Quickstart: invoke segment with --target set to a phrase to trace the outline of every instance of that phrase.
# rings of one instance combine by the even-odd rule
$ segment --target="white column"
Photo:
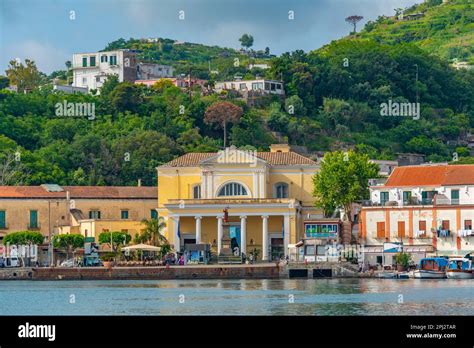
[[[174,243],[175,249],[178,253],[180,250],[180,239],[178,235],[178,230],[180,219],[180,217],[179,216],[175,216],[173,217],[174,223]]]
[[[258,184],[258,175],[260,175],[256,172],[253,172],[253,197],[251,198],[259,198],[260,196]]]
[[[196,244],[200,244],[201,242],[201,222],[202,218],[201,216],[197,216],[195,217],[196,223]]]
[[[290,217],[289,215],[285,215],[284,218],[284,252],[285,258],[288,254],[288,247],[290,236]]]
[[[212,171],[210,172],[209,173],[209,191],[208,198],[214,198],[214,176]]]
[[[207,172],[205,171],[202,172],[201,180],[202,184],[201,189],[201,198],[205,199],[208,197],[207,188]]]
[[[218,255],[220,254],[222,245],[223,229],[223,216],[219,216],[217,217],[218,221],[218,231],[217,235]]]
[[[260,171],[259,174],[259,190],[260,192],[259,197],[262,198],[266,198],[265,195],[265,185],[266,187],[265,173],[264,171]]]
[[[247,216],[242,216],[240,217],[241,221],[241,232],[240,230],[241,236],[241,253],[243,253],[247,254],[246,247],[247,242],[246,241],[246,222]]]
[[[268,258],[268,220],[269,216],[262,216],[262,260],[267,262]]]

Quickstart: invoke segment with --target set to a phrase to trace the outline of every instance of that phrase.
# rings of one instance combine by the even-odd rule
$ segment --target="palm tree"
[[[158,246],[162,245],[169,244],[165,236],[160,232],[167,226],[162,216],[157,219],[152,219],[148,220],[143,218],[142,222],[145,226],[141,233],[139,239],[140,237],[141,242],[151,242],[151,245]]]

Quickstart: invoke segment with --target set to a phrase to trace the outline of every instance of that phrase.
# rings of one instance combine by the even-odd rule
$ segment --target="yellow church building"
[[[164,218],[166,224],[165,235],[177,251],[183,250],[186,244],[209,244],[213,253],[221,254],[223,232],[226,228],[232,241],[232,251],[235,255],[243,253],[247,255],[257,249],[261,260],[270,260],[288,255],[289,249],[304,238],[305,228],[315,221],[322,218],[322,211],[314,207],[313,188],[313,176],[319,169],[319,165],[311,159],[294,152],[285,144],[271,145],[270,152],[258,152],[241,150],[231,147],[216,153],[189,153],[179,157],[157,168],[158,174],[158,215]]]

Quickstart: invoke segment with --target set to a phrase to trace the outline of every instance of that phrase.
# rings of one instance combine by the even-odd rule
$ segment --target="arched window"
[[[219,197],[232,196],[245,196],[247,195],[247,191],[244,186],[238,183],[229,183],[225,185],[219,190],[218,195]]]
[[[288,184],[281,182],[274,185],[274,197],[277,198],[288,198]]]
[[[200,184],[193,186],[193,198],[196,199],[200,199],[201,197],[201,186]]]

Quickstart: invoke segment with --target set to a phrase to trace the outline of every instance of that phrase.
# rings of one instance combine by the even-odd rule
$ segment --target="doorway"
[[[229,228],[229,234],[231,241],[231,249],[233,254],[236,255],[240,255],[241,253],[241,229],[240,225],[230,225]]]
[[[284,257],[284,245],[283,238],[279,237],[272,237],[271,240],[271,260],[276,260],[283,259]]]

